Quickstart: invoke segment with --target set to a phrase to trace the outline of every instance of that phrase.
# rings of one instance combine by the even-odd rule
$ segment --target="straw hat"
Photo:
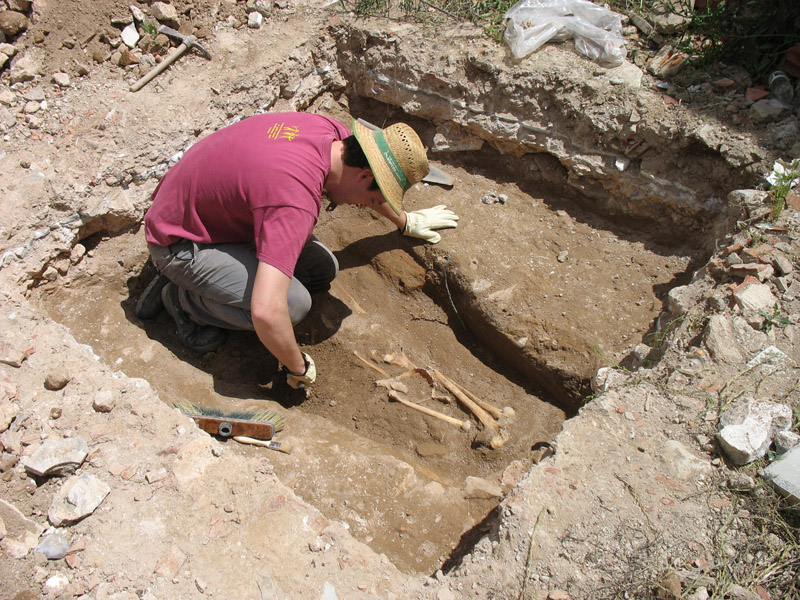
[[[430,172],[425,149],[419,137],[411,127],[404,123],[397,123],[383,129],[371,129],[353,119],[353,131],[367,159],[382,194],[395,213],[401,214],[403,195],[410,187],[423,179]]]

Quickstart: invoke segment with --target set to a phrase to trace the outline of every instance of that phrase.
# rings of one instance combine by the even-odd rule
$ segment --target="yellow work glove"
[[[312,358],[306,352],[301,352],[305,362],[305,369],[304,373],[300,375],[294,374],[287,370],[287,384],[294,389],[303,389],[314,383],[316,378],[316,367]]]
[[[456,228],[459,217],[452,211],[448,209],[443,205],[439,205],[432,208],[418,210],[406,213],[406,225],[403,231],[403,235],[416,238],[423,239],[434,244],[440,241],[441,237],[434,229],[452,228]]]

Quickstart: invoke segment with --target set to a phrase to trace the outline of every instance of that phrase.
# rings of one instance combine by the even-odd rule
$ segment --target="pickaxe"
[[[130,87],[130,92],[136,92],[167,68],[171,64],[177,60],[185,51],[191,48],[196,48],[206,58],[210,60],[211,56],[209,52],[199,44],[195,36],[183,34],[169,27],[163,25],[159,28],[158,32],[174,38],[180,40],[181,44],[168,56],[158,65],[151,70],[144,76]]]

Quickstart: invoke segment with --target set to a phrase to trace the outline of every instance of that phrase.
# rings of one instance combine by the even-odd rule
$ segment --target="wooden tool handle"
[[[130,92],[136,92],[162,72],[172,63],[176,60],[185,52],[188,47],[186,44],[180,44],[171,54],[139,80],[130,87]]]
[[[252,438],[245,436],[232,436],[234,440],[240,443],[264,447],[282,452],[288,454],[292,453],[292,445],[288,442],[279,442],[272,440],[263,440]]]

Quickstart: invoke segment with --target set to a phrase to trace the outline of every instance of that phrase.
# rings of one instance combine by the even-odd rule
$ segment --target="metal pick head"
[[[196,37],[192,35],[187,35],[165,25],[161,25],[158,32],[178,40],[182,43],[186,45],[188,49],[195,48],[206,58],[210,60],[212,55],[200,44],[198,42]]]

